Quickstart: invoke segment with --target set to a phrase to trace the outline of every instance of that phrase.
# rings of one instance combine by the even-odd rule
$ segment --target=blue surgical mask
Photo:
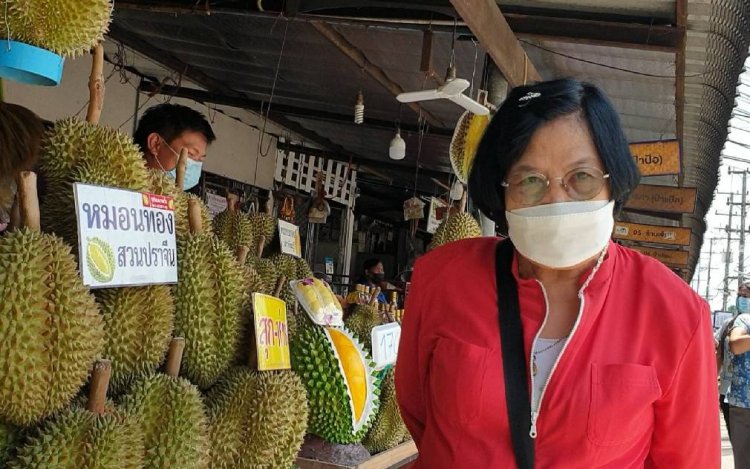
[[[736,305],[738,312],[742,313],[743,314],[750,313],[750,298],[744,297],[737,297]]]
[[[189,158],[187,160],[185,176],[183,184],[183,190],[188,190],[196,186],[199,182],[202,170],[202,163]],[[166,174],[171,178],[176,180],[176,167],[170,171],[166,171]]]

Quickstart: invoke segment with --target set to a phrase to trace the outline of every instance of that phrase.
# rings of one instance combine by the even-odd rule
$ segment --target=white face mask
[[[506,211],[506,217],[509,229],[509,236],[518,252],[533,262],[546,267],[559,269],[570,268],[596,256],[607,246],[614,227],[614,219],[613,215],[614,201],[597,200],[549,204]]]

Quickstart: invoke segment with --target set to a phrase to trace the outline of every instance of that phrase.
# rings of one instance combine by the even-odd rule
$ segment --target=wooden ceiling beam
[[[452,4],[458,13],[495,63],[511,87],[519,86],[532,81],[540,81],[542,78],[532,63],[494,0],[450,0]]]

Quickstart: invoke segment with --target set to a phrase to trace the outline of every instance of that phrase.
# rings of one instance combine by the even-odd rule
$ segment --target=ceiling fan
[[[444,84],[435,89],[401,93],[397,96],[397,100],[402,103],[417,102],[441,99],[447,99],[455,103],[476,115],[488,115],[490,111],[489,108],[481,104],[463,93],[470,86],[470,82],[465,79],[456,77],[456,72],[455,68],[452,64],[448,69],[445,82]]]

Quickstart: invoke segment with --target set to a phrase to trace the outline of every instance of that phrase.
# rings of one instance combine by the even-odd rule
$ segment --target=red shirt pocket
[[[653,403],[660,397],[661,393],[655,370],[652,366],[636,364],[592,364],[591,399],[588,420],[588,438],[592,443],[602,446],[614,446],[633,442],[652,429],[654,420]]]
[[[449,338],[440,338],[434,348],[430,364],[430,392],[431,406],[434,413],[443,423],[464,426],[479,416],[481,412],[481,400],[486,371],[486,366],[490,349]]]

